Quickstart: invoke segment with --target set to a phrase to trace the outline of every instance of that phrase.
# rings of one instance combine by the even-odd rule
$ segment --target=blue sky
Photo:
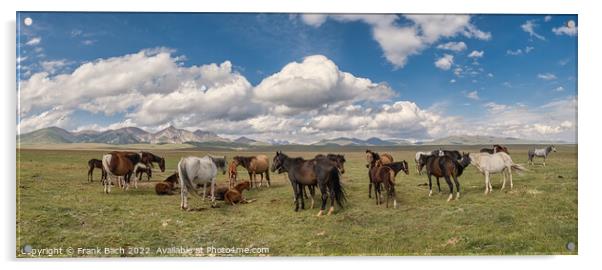
[[[577,16],[571,15],[369,15],[274,14],[136,13],[33,13],[17,13],[17,72],[21,99],[18,123],[21,133],[54,125],[73,130],[117,128],[132,125],[154,131],[172,124],[180,128],[213,130],[226,137],[246,136],[264,140],[273,139],[306,142],[341,136],[364,138],[373,137],[424,140],[453,135],[485,135],[571,141],[576,141],[577,55]]]

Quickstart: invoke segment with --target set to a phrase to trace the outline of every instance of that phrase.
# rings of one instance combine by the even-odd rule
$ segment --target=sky
[[[17,80],[19,101],[17,123],[18,131],[23,133],[55,125],[71,131],[115,129],[134,125],[153,133],[170,125],[190,130],[203,129],[230,138],[244,136],[260,140],[305,143],[343,136],[364,139],[372,137],[421,141],[450,136],[479,135],[576,142],[577,118],[577,49],[578,21],[576,15],[473,15],[359,14],[157,13],[66,13],[18,12],[17,17]]]

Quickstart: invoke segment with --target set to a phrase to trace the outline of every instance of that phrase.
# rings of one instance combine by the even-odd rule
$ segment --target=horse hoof
[[[327,215],[331,215],[334,211],[334,209],[335,208],[331,207],[328,212]]]
[[[323,215],[323,210],[320,210],[318,214],[317,213],[317,217],[319,217]]]

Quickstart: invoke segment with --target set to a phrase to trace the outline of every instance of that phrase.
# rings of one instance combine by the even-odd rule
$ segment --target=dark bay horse
[[[123,189],[127,190],[129,186],[130,180],[132,175],[135,171],[137,165],[142,162],[142,157],[141,153],[132,152],[124,151],[114,151],[104,155],[102,161],[104,169],[107,173],[108,178],[111,177],[116,177],[123,176],[125,184]],[[104,183],[104,189],[105,193],[110,193],[110,179],[108,179]]]
[[[461,176],[464,170],[471,162],[471,160],[468,153],[463,153],[460,160],[457,160],[445,155],[443,156],[433,155],[425,156],[421,156],[419,161],[420,171],[425,166],[429,182],[429,196],[432,196],[432,184],[431,177],[434,176],[438,178],[440,177],[444,177],[450,189],[450,194],[447,201],[449,202],[453,197],[453,186],[451,179],[452,177],[455,184],[457,192],[456,200],[460,195],[460,184],[457,177]]]
[[[369,170],[371,180],[374,186],[375,190],[376,204],[378,205],[382,203],[381,187],[384,185],[386,191],[387,191],[386,206],[388,209],[389,202],[392,197],[393,201],[393,207],[396,208],[397,204],[395,190],[395,174],[394,170],[390,167],[384,166],[380,160],[373,160]]]
[[[157,195],[174,195],[173,191],[175,190],[175,186],[179,181],[179,179],[178,172],[176,172],[170,176],[163,181],[156,184],[155,189]]]
[[[340,154],[332,154],[330,153],[326,155],[320,154],[319,154],[314,157],[314,161],[316,159],[325,159],[329,160],[334,163],[339,171],[343,174],[345,173],[344,163],[346,162],[344,155]],[[315,189],[316,185],[308,185],[307,188],[309,189],[312,201],[311,209],[312,207],[313,209],[314,200],[313,202],[313,197],[315,194]],[[304,198],[308,198],[305,188],[302,189],[302,190]]]
[[[152,153],[144,151],[141,151],[141,163],[145,165],[151,170],[151,172],[147,173],[148,179],[147,178],[148,182],[152,176],[152,171],[151,168],[154,168],[154,163],[158,164],[161,171],[162,172],[166,171],[165,170],[165,159],[162,157],[155,155]],[[142,171],[139,178],[141,178],[142,175]],[[138,175],[138,172],[136,172],[136,175]]]
[[[451,158],[455,160],[459,160],[463,157],[462,156],[459,151],[455,150],[444,150],[438,149],[440,150],[435,150],[431,152],[431,155],[438,156],[446,156]]]
[[[251,187],[257,187],[256,180],[256,175],[259,174],[261,178],[259,185],[260,188],[263,183],[263,173],[265,173],[268,187],[271,185],[269,174],[269,158],[265,155],[259,155],[255,156],[250,156],[246,157],[242,156],[237,156],[233,157],[233,161],[234,159],[238,165],[242,165],[248,171],[250,179]]]
[[[486,153],[493,154],[499,152],[504,152],[508,154],[509,154],[508,148],[504,146],[497,144],[493,145],[493,148],[484,148],[480,149],[481,154],[482,153]]]
[[[147,175],[147,179],[149,182],[152,176],[152,170],[149,166],[143,165],[139,165],[141,166],[137,166],[136,169],[135,174],[138,179],[142,179],[143,174],[145,174]]]
[[[364,152],[366,152],[366,162],[367,160],[366,168],[368,168],[369,184],[369,198],[371,198],[373,182],[371,178],[370,170],[373,163],[374,162],[380,160],[382,164],[386,164],[391,163],[395,160],[393,158],[389,153],[379,154],[368,149]]]
[[[330,194],[331,205],[327,215],[331,215],[334,210],[334,205],[335,201],[342,208],[346,200],[345,193],[341,183],[340,172],[333,162],[327,159],[318,159],[306,160],[302,158],[291,158],[280,151],[274,156],[271,171],[273,172],[278,171],[278,173],[287,172],[290,181],[295,195],[295,211],[299,211],[299,205],[304,210],[304,202],[302,194],[302,188],[306,185],[317,185],[321,191],[322,199],[321,209],[317,216],[321,216],[326,206]]]
[[[101,169],[101,182],[105,180],[106,180],[107,176],[105,171],[103,168],[102,164],[102,160],[96,159],[90,159],[88,162],[88,180],[89,182],[93,182],[93,172],[95,168]]]

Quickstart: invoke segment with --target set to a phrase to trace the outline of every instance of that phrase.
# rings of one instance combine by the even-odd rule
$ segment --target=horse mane
[[[255,157],[251,156],[250,157],[242,156],[236,156],[232,158],[235,160],[244,167],[247,168],[249,167],[251,162]],[[284,155],[283,153],[282,155]]]
[[[225,157],[209,156],[209,157],[218,168],[225,168],[226,166],[226,164]]]

